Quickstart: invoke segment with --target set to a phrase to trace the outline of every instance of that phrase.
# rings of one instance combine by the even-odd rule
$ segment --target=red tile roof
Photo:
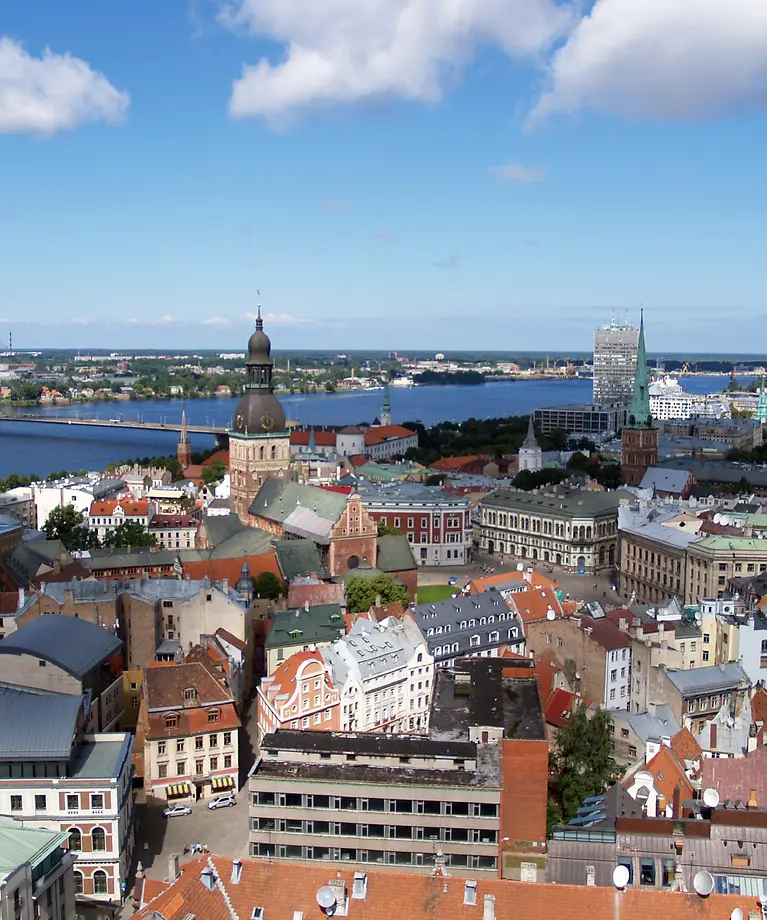
[[[417,433],[400,425],[388,425],[386,426],[377,426],[368,430],[365,434],[365,442],[366,446],[370,446],[380,444],[387,441],[408,438],[413,436]]]
[[[641,767],[641,771],[650,773],[653,777],[653,784],[658,794],[666,798],[669,803],[673,801],[675,789],[680,788],[682,801],[692,798],[694,794],[693,788],[682,767],[668,746],[663,745],[655,756],[646,764]],[[624,787],[633,783],[633,776],[624,782]]]
[[[767,691],[762,687],[758,687],[751,699],[752,723],[762,723],[761,727],[756,726],[758,744],[763,744],[767,735]]]
[[[112,516],[119,505],[126,516],[146,516],[149,512],[149,503],[147,499],[138,499],[127,498],[125,499],[115,499],[93,502],[89,512],[91,516],[99,515],[104,516]]]
[[[565,728],[569,723],[571,714],[582,704],[588,707],[592,705],[591,701],[564,689],[559,688],[552,690],[545,702],[544,711],[546,722],[558,728]]]
[[[214,463],[221,462],[228,468],[229,464],[229,450],[218,450],[204,461],[201,465],[203,468],[212,466]]]
[[[0,592],[0,615],[8,615],[15,614],[18,608],[19,596],[18,592]]]
[[[702,749],[690,731],[685,727],[676,733],[671,739],[670,748],[680,764],[684,765],[686,761],[700,761],[702,758]]]
[[[336,444],[337,435],[335,431],[321,430],[314,430],[314,442],[317,447],[328,447],[335,448]],[[311,433],[309,430],[292,430],[290,436],[290,444],[294,446],[308,446]]]
[[[447,472],[460,470],[469,465],[475,463],[479,460],[485,460],[479,455],[466,455],[468,456],[443,458],[428,466],[429,468],[440,472]]]
[[[274,550],[270,548],[268,552],[262,555],[254,556],[238,556],[228,559],[221,558],[192,561],[184,561],[183,566],[184,576],[188,575],[192,580],[201,580],[206,576],[213,581],[228,580],[230,586],[236,585],[240,578],[240,573],[243,563],[247,562],[251,577],[254,578],[265,572],[271,572],[282,582],[282,575],[279,568]]]
[[[603,648],[609,651],[624,648],[631,647],[632,639],[628,634],[622,632],[617,625],[608,619],[594,619],[584,615],[581,619],[581,630],[590,629],[592,639]]]
[[[220,731],[237,729],[241,725],[233,704],[233,697],[216,673],[214,664],[196,660],[178,664],[174,662],[153,662],[145,669],[145,700],[147,715],[146,737],[150,739],[172,737],[182,737],[210,730],[210,724]],[[167,727],[164,716],[172,710],[178,717],[178,725]],[[219,719],[214,723],[208,723],[208,712],[210,708],[219,710]],[[191,688],[197,692],[194,704],[185,700],[185,690]]]
[[[721,802],[727,800],[748,802],[753,791],[757,807],[767,807],[767,745],[763,744],[744,758],[705,758],[702,763],[702,788],[714,787],[719,794]]]
[[[540,588],[534,588],[513,594],[507,597],[507,602],[510,607],[516,608],[525,624],[547,619],[549,610],[553,610],[556,618],[561,618],[565,615],[562,607],[554,591]]]
[[[166,920],[184,920],[189,914],[203,920],[227,920],[251,917],[254,907],[261,906],[267,920],[293,920],[298,914],[309,920],[322,916],[316,901],[317,890],[331,881],[344,883],[348,895],[348,920],[390,920],[394,914],[409,920],[482,920],[486,895],[492,895],[495,920],[582,920],[586,918],[624,920],[728,920],[734,908],[740,907],[746,917],[754,902],[752,897],[714,894],[705,899],[691,893],[632,888],[620,893],[611,887],[532,884],[483,878],[477,881],[477,904],[464,904],[465,882],[463,878],[393,872],[375,871],[366,866],[366,891],[363,899],[351,899],[355,870],[336,863],[322,865],[296,864],[288,860],[263,861],[244,859],[238,884],[232,884],[233,860],[214,857],[186,862],[179,878],[135,916],[147,920],[156,911]],[[201,872],[212,868],[219,883],[210,890],[201,882]],[[229,905],[225,902],[222,887],[227,893]]]
[[[324,583],[318,584],[291,584],[288,591],[288,609],[302,608],[307,605],[311,607],[332,604],[339,604],[342,608],[346,606],[345,588],[344,584]]]

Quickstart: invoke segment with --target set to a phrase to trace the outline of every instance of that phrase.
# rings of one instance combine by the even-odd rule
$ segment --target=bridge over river
[[[171,423],[163,421],[145,421],[138,419],[106,418],[87,418],[55,417],[30,413],[15,413],[0,413],[0,421],[7,422],[28,423],[50,425],[63,425],[118,429],[122,430],[129,429],[153,431],[180,432],[182,427],[180,423]],[[221,426],[192,424],[187,423],[186,428],[189,434],[204,434],[214,436],[218,445],[226,444],[226,437],[229,429]]]

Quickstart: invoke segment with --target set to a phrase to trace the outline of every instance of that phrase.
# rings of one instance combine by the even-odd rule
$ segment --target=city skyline
[[[17,347],[142,348],[172,340],[174,347],[231,349],[252,329],[258,294],[277,348],[485,350],[501,341],[510,350],[590,352],[595,328],[628,311],[634,323],[644,302],[651,353],[737,353],[767,333],[762,297],[767,281],[759,240],[765,200],[759,153],[767,133],[763,107],[767,70],[767,12],[749,0],[698,5],[694,23],[683,1],[599,0],[580,9],[574,3],[534,0],[502,6],[489,0],[463,0],[459,22],[421,0],[393,0],[371,5],[339,0],[328,10],[301,0],[192,0],[184,7],[138,1],[125,10],[41,0],[32,11],[18,0],[7,5],[0,31],[0,131],[9,182],[0,196],[0,238],[6,258],[0,289],[0,347],[12,329]]]

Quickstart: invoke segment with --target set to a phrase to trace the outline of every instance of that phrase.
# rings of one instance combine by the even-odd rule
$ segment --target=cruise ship
[[[686,392],[675,378],[664,376],[652,380],[649,389],[651,413],[656,420],[687,419],[700,417],[717,419],[731,416],[729,408],[719,395],[693,394]]]

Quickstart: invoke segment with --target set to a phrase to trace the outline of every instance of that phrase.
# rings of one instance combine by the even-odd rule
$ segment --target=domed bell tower
[[[232,428],[229,433],[230,455],[230,508],[246,524],[250,523],[249,509],[265,480],[270,477],[286,480],[290,478],[290,435],[286,427],[284,410],[273,392],[273,373],[274,361],[271,356],[271,344],[263,329],[263,320],[259,303],[256,329],[248,343],[245,391],[236,408]]]

